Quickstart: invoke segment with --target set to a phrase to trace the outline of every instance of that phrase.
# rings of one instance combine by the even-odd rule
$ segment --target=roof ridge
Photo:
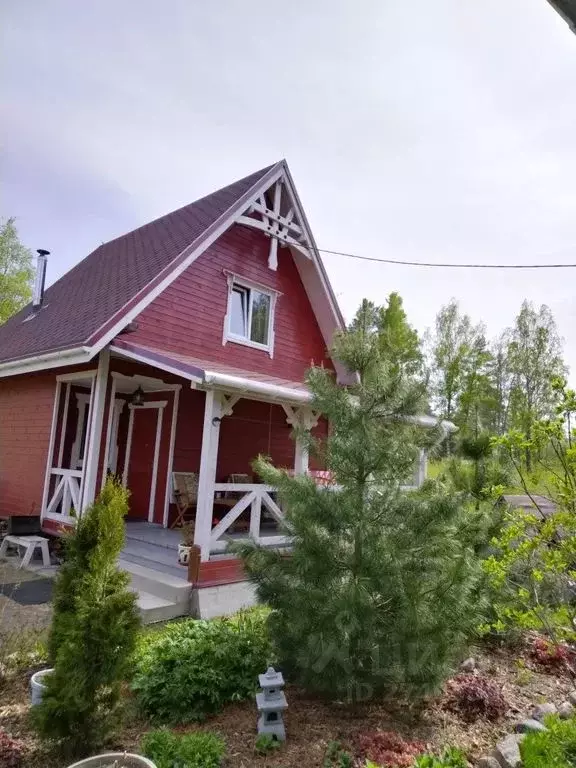
[[[243,183],[252,177],[260,177],[267,173],[274,167],[283,161],[281,160],[236,180],[233,182],[222,187],[215,189],[211,192],[157,217],[108,241],[101,243],[101,246],[105,246],[115,242],[135,233],[152,225],[156,225],[162,220],[179,213],[192,206],[198,204],[214,195],[221,193],[235,186]]]

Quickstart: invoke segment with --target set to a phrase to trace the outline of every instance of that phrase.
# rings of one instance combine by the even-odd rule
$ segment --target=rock
[[[527,719],[521,722],[520,722],[515,725],[515,733],[524,733],[532,731],[546,731],[547,729],[545,725],[541,722],[537,720],[533,719]]]
[[[500,764],[496,758],[491,756],[485,756],[481,757],[477,764],[477,768],[501,768]]]
[[[552,703],[545,703],[536,706],[532,711],[531,718],[537,720],[541,721],[548,715],[557,713],[557,707]]]
[[[576,706],[576,690],[571,692],[568,695],[568,699],[572,705]]]
[[[518,768],[521,764],[521,758],[519,746],[525,734],[510,734],[498,743],[494,751],[494,756],[497,760],[501,768]]]
[[[463,672],[467,672],[472,673],[477,667],[476,661],[472,656],[461,663],[460,668]]]
[[[496,758],[491,756],[485,756],[481,757],[477,764],[477,768],[501,768],[500,764]]]
[[[566,701],[559,705],[558,709],[558,713],[561,719],[569,719],[575,713],[575,707],[570,701]]]

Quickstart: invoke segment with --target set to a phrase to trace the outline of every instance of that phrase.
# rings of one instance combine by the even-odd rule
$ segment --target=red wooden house
[[[323,430],[311,408],[304,373],[313,362],[334,369],[337,377],[344,375],[328,351],[334,332],[344,324],[286,163],[281,161],[99,247],[44,292],[40,268],[33,302],[0,328],[0,515],[41,514],[43,529],[51,533],[71,524],[94,499],[109,472],[114,472],[131,491],[128,531],[140,532],[142,547],[132,558],[133,572],[143,563],[153,567],[158,545],[169,542],[174,518],[173,473],[193,473],[198,480],[194,538],[201,550],[200,586],[215,588],[241,580],[238,562],[225,553],[227,536],[236,530],[259,539],[278,540],[273,527],[282,516],[272,489],[257,481],[250,463],[259,452],[269,455],[275,463],[304,473],[309,468],[306,450],[291,439],[292,424]],[[175,576],[164,561],[165,578]],[[202,612],[222,612],[227,606]]]

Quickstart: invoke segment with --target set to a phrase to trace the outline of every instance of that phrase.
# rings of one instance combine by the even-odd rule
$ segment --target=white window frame
[[[223,337],[223,347],[229,342],[246,346],[263,351],[268,352],[271,358],[273,357],[274,341],[275,336],[274,331],[276,301],[280,293],[273,289],[231,273],[227,273],[228,286],[227,309],[224,320]],[[231,332],[230,328],[232,304],[232,295],[235,287],[258,292],[268,295],[270,299],[268,336],[268,343],[264,344],[253,341],[249,338]],[[250,332],[252,316],[252,303],[251,298],[248,309],[247,327]]]

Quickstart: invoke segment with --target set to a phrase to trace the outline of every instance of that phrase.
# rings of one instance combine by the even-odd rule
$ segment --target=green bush
[[[158,768],[218,768],[221,764],[225,751],[224,741],[214,733],[206,732],[199,732],[181,735],[173,733],[166,729],[158,729],[145,735],[142,742],[142,753],[154,762]]]
[[[117,568],[117,560],[124,541],[124,516],[128,510],[126,489],[109,480],[94,504],[77,522],[75,531],[68,540],[68,567],[61,571],[56,582],[54,612],[49,645],[55,671],[45,679],[46,688],[41,704],[33,708],[33,723],[42,738],[57,744],[64,753],[82,756],[94,751],[106,742],[120,723],[123,706],[122,685],[129,677],[140,624],[135,595],[128,590],[128,575]],[[75,573],[80,582],[72,588],[70,601],[64,593],[71,573]]]
[[[418,756],[415,760],[412,768],[467,768],[468,762],[463,751],[454,747],[447,747],[439,757],[429,753]]]
[[[576,718],[562,720],[557,716],[551,716],[545,720],[548,731],[532,732],[527,733],[520,745],[523,768],[573,768],[576,764]]]
[[[209,714],[218,711],[228,702],[242,700],[254,694],[258,684],[258,674],[263,673],[274,659],[266,625],[267,612],[262,608],[238,613],[235,617],[209,621],[189,620],[170,625],[158,632],[149,634],[142,643],[137,655],[137,667],[133,685],[140,707],[148,715],[162,722],[182,722],[202,719]]]

